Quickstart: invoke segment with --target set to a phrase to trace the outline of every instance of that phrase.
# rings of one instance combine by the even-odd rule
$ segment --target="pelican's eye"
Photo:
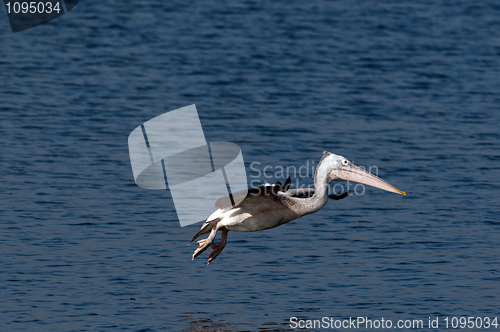
[[[342,159],[342,165],[347,166],[349,164],[348,160],[344,159],[343,161]]]

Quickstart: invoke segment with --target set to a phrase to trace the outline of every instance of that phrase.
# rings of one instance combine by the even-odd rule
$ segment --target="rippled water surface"
[[[211,1],[86,1],[55,21],[17,34],[11,32],[4,9],[0,9],[0,221],[0,331],[272,331],[289,329],[289,318],[320,319],[324,316],[340,318],[364,316],[374,319],[424,319],[440,316],[499,316],[500,248],[499,194],[500,130],[500,5],[495,1],[376,1],[339,2],[315,1],[229,2]],[[136,126],[160,114],[190,104],[197,104],[207,141],[232,141],[242,148],[250,182],[263,167],[300,166],[319,161],[324,149],[340,154],[363,166],[377,166],[379,175],[409,194],[405,197],[367,187],[365,194],[329,202],[321,211],[272,230],[254,233],[230,233],[226,250],[208,267],[205,254],[191,262],[194,245],[186,245],[199,226],[180,227],[168,191],[144,190],[134,184],[128,153],[127,136]],[[272,173],[268,181],[285,181]],[[313,183],[310,177],[298,180],[300,184]]]

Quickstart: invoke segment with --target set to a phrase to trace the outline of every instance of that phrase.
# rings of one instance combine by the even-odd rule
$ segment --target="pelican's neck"
[[[330,180],[329,177],[329,173],[327,169],[327,165],[323,162],[325,158],[323,158],[318,165],[316,169],[314,182],[315,186],[315,192],[313,196],[307,199],[307,207],[308,213],[312,213],[317,211],[321,209],[326,203],[328,199],[328,188]]]

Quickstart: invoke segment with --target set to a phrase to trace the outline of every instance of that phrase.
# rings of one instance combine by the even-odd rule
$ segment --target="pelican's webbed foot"
[[[214,227],[211,232],[208,238],[198,241],[199,245],[199,246],[194,252],[192,258],[193,260],[206,250],[213,242],[215,238],[217,232],[217,228],[215,227]]]
[[[222,251],[226,245],[227,239],[228,230],[222,230],[222,234],[220,242],[215,244],[212,244],[211,247],[214,250],[210,253],[209,258],[207,264],[207,265],[215,259]]]

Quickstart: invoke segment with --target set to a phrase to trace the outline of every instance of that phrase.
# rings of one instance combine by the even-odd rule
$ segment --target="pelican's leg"
[[[202,253],[212,244],[214,240],[218,229],[216,228],[218,227],[214,227],[211,231],[209,237],[203,240],[198,241],[199,245],[199,246],[194,252],[192,258],[193,260]]]
[[[219,243],[218,243],[211,245],[211,248],[214,250],[209,254],[208,265],[212,261],[221,253],[225,246],[227,241],[227,236],[228,232],[229,231],[225,230],[220,231],[222,232],[221,238]]]

